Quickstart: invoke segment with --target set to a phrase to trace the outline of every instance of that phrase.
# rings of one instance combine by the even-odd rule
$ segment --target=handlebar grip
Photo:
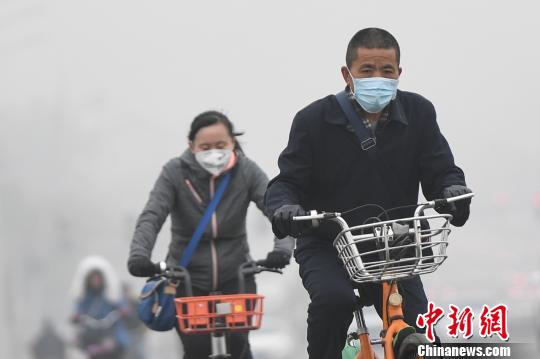
[[[435,208],[437,210],[444,208],[448,203],[447,199],[435,199],[433,202],[433,208]]]
[[[308,220],[323,219],[318,217],[322,216],[316,210],[312,210],[307,212],[310,213],[305,215],[299,216],[293,216],[293,221],[306,221]]]
[[[245,276],[252,274],[258,274],[264,271],[274,272],[282,274],[282,271],[278,269],[268,268],[265,265],[266,260],[259,260],[255,261],[252,261],[244,263],[238,268],[238,283],[239,293],[245,293]]]
[[[283,271],[281,269],[275,268],[270,268],[266,267],[261,271],[271,272],[281,274],[283,274]]]
[[[261,259],[254,262],[257,267],[256,271],[255,272],[256,274],[264,271],[271,272],[279,273],[281,274],[283,273],[282,270],[276,268],[268,267],[265,259]]]
[[[474,192],[470,192],[472,193],[468,193],[461,195],[447,198],[437,199],[436,199],[431,202],[433,204],[429,207],[432,207],[438,210],[444,208],[447,204],[465,199],[474,197]]]
[[[473,192],[469,193],[468,193],[461,195],[453,197],[452,197],[445,199],[447,203],[449,203],[465,199],[474,197],[475,193]]]
[[[321,220],[329,219],[339,217],[341,214],[337,212],[320,212],[320,213],[315,210],[311,210],[309,215],[299,216],[295,216],[293,217],[293,221],[305,221],[310,220],[314,221]]]

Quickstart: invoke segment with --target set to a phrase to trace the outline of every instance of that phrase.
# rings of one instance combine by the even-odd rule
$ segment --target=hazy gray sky
[[[0,4],[0,222],[2,277],[8,279],[6,270],[15,270],[22,276],[34,275],[25,265],[32,263],[42,270],[41,287],[26,288],[10,278],[18,297],[25,298],[51,287],[58,291],[68,286],[73,266],[86,254],[101,252],[109,257],[119,271],[123,271],[132,222],[141,209],[162,164],[185,149],[188,124],[197,113],[211,108],[225,111],[245,136],[241,138],[247,153],[272,176],[277,173],[276,158],[285,145],[292,118],[297,111],[316,99],[341,90],[343,82],[338,68],[343,64],[347,42],[358,29],[370,26],[382,27],[393,33],[401,45],[403,71],[399,88],[422,94],[435,104],[441,129],[452,146],[457,163],[465,170],[469,184],[477,193],[470,225],[454,233],[459,239],[450,247],[463,261],[450,262],[440,271],[454,287],[460,285],[453,275],[464,263],[478,261],[478,253],[490,248],[491,256],[481,258],[488,267],[502,261],[522,272],[538,268],[538,243],[531,241],[519,244],[518,240],[535,236],[526,230],[538,224],[540,208],[534,212],[533,198],[540,192],[540,152],[538,116],[535,111],[540,73],[538,5],[536,1],[323,1],[159,1],[3,0]],[[30,334],[21,323],[15,324],[18,343],[27,343]],[[253,249],[262,255],[270,245],[261,240]],[[54,312],[64,316],[69,310],[63,305],[52,306]],[[285,276],[292,283],[298,280],[294,266]],[[0,341],[0,355],[10,353],[7,344]],[[167,244],[167,227],[159,243]],[[56,301],[59,295],[48,294],[47,300]],[[11,314],[23,313],[23,303]],[[506,270],[502,278],[511,278],[513,272]]]

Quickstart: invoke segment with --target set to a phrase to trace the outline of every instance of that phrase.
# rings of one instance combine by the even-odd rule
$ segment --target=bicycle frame
[[[372,346],[374,344],[382,344],[384,349],[384,354],[386,359],[395,359],[393,344],[393,339],[396,334],[407,328],[412,328],[403,319],[402,301],[398,291],[396,282],[382,282],[383,292],[383,301],[382,305],[383,311],[383,337],[377,340],[371,340],[363,315],[362,308],[358,308],[354,313],[357,324],[356,336],[350,339],[357,339],[360,345],[360,351],[355,359],[374,359],[376,356]],[[394,299],[390,300],[395,302],[388,303],[390,297]]]

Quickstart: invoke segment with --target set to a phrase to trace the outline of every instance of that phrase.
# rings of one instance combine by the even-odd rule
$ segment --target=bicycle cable
[[[419,204],[414,204],[399,206],[393,207],[389,209],[385,209],[385,208],[379,205],[375,204],[364,204],[342,212],[343,215],[356,211],[363,208],[369,207],[373,207],[377,208],[381,210],[382,211],[375,216],[369,218],[378,218],[382,215],[384,214],[385,218],[390,221],[389,213],[400,209],[410,208],[412,207],[416,208]]]
[[[375,217],[379,217],[383,213],[388,221],[390,219],[388,214],[386,210],[381,206],[376,204],[364,204],[359,206],[358,206],[348,210],[341,213],[343,215],[348,214],[352,212],[356,211],[360,209],[370,207],[374,207],[380,209],[382,212],[378,215]]]
[[[396,210],[408,208],[414,207],[415,208],[419,205],[417,204],[411,204],[409,205],[405,205],[401,206],[393,207],[389,209],[385,210],[377,215],[377,217],[383,214],[383,213],[388,214],[386,213],[392,212]]]

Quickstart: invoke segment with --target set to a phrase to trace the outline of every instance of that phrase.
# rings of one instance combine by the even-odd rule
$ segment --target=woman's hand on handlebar
[[[266,259],[255,262],[259,265],[270,268],[282,269],[286,267],[290,262],[290,254],[283,251],[273,250],[267,254]]]
[[[151,277],[157,274],[159,274],[164,270],[162,262],[158,263],[153,263],[149,258],[141,256],[133,256],[128,261],[128,269],[130,273],[134,276],[141,277]]]

